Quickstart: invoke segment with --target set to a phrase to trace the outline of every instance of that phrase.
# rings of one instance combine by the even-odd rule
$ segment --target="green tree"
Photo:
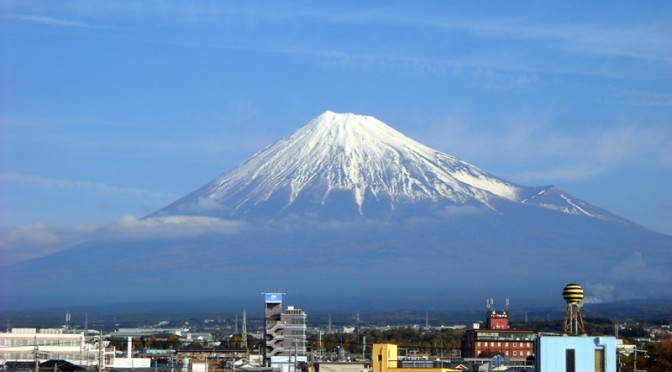
[[[179,349],[180,345],[181,347],[181,342],[180,342],[178,337],[174,334],[172,334],[168,336],[167,341],[168,346],[172,349]]]

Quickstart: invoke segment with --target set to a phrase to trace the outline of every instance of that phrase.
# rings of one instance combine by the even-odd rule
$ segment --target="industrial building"
[[[515,330],[509,328],[508,309],[504,310],[496,310],[492,309],[492,299],[488,300],[488,309],[486,313],[486,320],[484,328],[480,328],[479,324],[475,323],[470,329],[466,330],[462,344],[462,358],[488,358],[498,355],[513,360],[524,360],[534,355],[534,346],[535,334],[530,330]]]
[[[109,365],[114,358],[114,349],[105,350],[106,342],[101,343],[96,339],[88,343],[83,333],[67,333],[62,329],[14,328],[8,332],[0,334],[0,366],[10,362],[36,362],[40,363],[50,360],[62,360],[82,366],[98,366],[101,359],[103,361],[102,366]]]

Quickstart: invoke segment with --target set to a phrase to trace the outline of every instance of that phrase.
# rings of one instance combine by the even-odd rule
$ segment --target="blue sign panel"
[[[280,293],[266,293],[265,296],[265,302],[268,303],[282,303],[282,294]]]
[[[504,362],[504,358],[500,355],[495,355],[492,359],[492,363],[493,367],[497,367],[502,366]]]

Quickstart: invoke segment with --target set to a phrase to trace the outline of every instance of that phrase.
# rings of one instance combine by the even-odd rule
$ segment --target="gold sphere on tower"
[[[566,302],[570,305],[574,306],[579,304],[583,299],[583,291],[582,287],[578,284],[572,284],[565,285],[563,292],[563,297]]]

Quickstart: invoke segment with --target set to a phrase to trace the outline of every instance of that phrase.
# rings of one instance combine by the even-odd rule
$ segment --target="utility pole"
[[[365,359],[366,341],[366,336],[363,336],[362,345],[362,357],[363,361]]]
[[[293,339],[293,343],[295,343],[294,353],[294,372],[298,371],[297,370],[298,349],[298,345],[296,344],[298,340],[297,339]]]
[[[98,343],[99,351],[99,355],[98,372],[102,372],[104,369],[104,357],[105,359],[104,350],[105,348],[103,340],[102,330],[100,330],[99,333],[99,345]]]
[[[244,308],[243,314],[242,333],[241,341],[242,345],[243,348],[247,350],[248,347],[247,342],[247,320],[246,311]]]
[[[646,354],[648,352],[645,350],[638,350],[636,344],[635,346],[634,355],[633,372],[637,372],[637,352],[642,352]]]
[[[34,350],[35,368],[35,372],[39,372],[39,359],[38,352],[39,354],[39,349],[37,341],[37,336],[35,336],[34,339]]]
[[[356,322],[356,331],[359,336],[360,331],[360,327],[361,323],[360,314],[358,311],[355,316]]]

